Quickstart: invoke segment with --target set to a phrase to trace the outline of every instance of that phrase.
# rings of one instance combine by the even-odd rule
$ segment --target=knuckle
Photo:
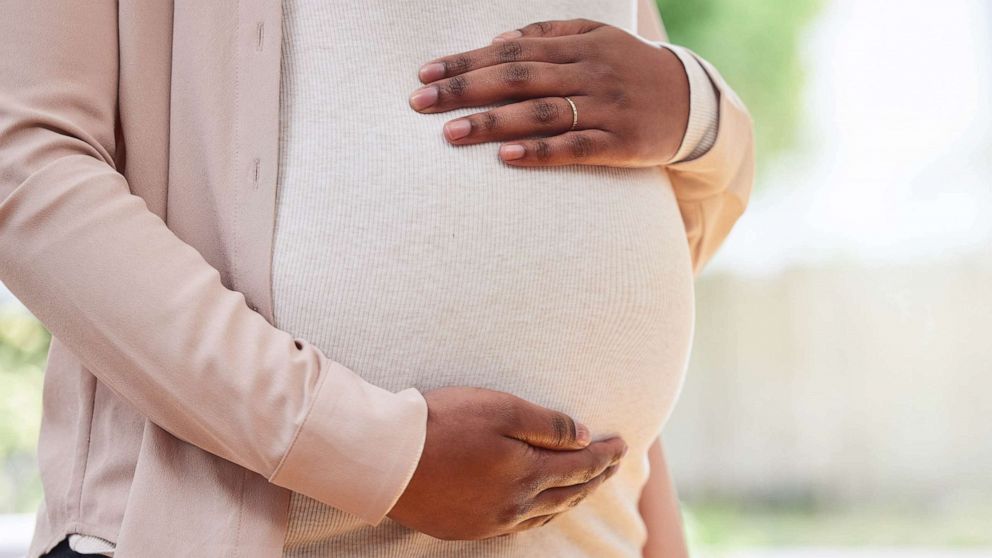
[[[516,63],[511,63],[500,67],[500,77],[504,84],[512,86],[517,86],[525,84],[531,81],[531,70],[526,64]]]
[[[460,74],[468,71],[472,66],[472,62],[470,57],[466,55],[460,55],[453,59],[444,61],[445,71],[446,75],[451,75]]]
[[[547,161],[551,158],[552,154],[552,150],[549,142],[544,140],[540,140],[536,142],[534,151],[536,157],[538,161]]]
[[[557,122],[561,117],[561,108],[558,104],[545,100],[534,101],[532,115],[534,121],[540,124],[549,124]]]
[[[520,42],[516,40],[502,41],[497,45],[497,49],[496,53],[497,59],[501,63],[517,61],[522,57],[523,48]]]
[[[569,441],[569,432],[570,434],[569,420],[565,417],[559,414],[555,414],[552,418],[552,427],[554,432],[555,442],[556,445],[563,445]]]
[[[466,94],[468,87],[468,80],[462,76],[456,76],[449,79],[442,87],[444,91],[454,97],[461,97]]]
[[[594,151],[594,143],[590,138],[584,135],[575,135],[567,140],[570,152],[577,159],[585,159],[592,155]]]
[[[562,417],[565,422],[566,427],[567,431],[568,440],[570,443],[576,441],[578,436],[577,427],[575,421],[568,415],[563,414]]]
[[[501,120],[499,115],[493,111],[488,111],[478,115],[477,120],[478,128],[487,133],[498,130],[501,126]]]

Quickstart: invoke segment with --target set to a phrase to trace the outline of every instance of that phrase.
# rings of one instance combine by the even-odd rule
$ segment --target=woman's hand
[[[428,407],[427,431],[423,453],[407,487],[387,516],[405,526],[443,540],[478,540],[540,527],[575,506],[595,491],[618,470],[628,445],[619,436],[593,441],[580,435],[580,430],[589,433],[569,416],[507,393],[476,387],[448,386],[424,392]]]
[[[536,23],[498,35],[490,46],[433,60],[420,68],[419,77],[425,85],[410,96],[410,106],[421,113],[439,113],[454,109],[510,102],[493,109],[446,122],[443,133],[450,143],[458,145],[500,141],[499,158],[514,166],[538,166],[585,164],[630,167],[653,166],[669,162],[679,148],[688,123],[689,103],[688,81],[680,60],[670,51],[620,28],[584,18]],[[565,96],[574,102],[578,116],[573,130],[573,110]]]

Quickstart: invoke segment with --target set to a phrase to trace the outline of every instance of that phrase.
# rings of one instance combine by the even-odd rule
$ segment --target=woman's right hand
[[[543,525],[558,514],[578,504],[616,471],[628,445],[619,437],[593,442],[588,442],[588,430],[563,413],[548,409],[507,393],[475,387],[445,387],[423,393],[428,405],[428,421],[425,445],[420,461],[405,491],[387,516],[405,526],[443,540],[475,540],[508,534]]]

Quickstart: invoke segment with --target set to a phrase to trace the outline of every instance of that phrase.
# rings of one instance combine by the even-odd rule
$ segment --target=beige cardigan
[[[427,403],[414,387],[394,394],[372,385],[307,342],[272,326],[270,267],[277,154],[281,3],[262,0],[180,2],[12,0],[4,3],[0,32],[0,180],[0,279],[54,334],[45,381],[39,461],[45,492],[29,557],[46,552],[68,533],[81,532],[117,542],[117,557],[204,556],[278,557],[282,552],[290,488],[378,524],[403,490],[419,459],[425,432]],[[712,67],[703,61],[721,94],[719,131],[713,148],[700,158],[667,167],[683,216],[696,270],[711,256],[747,203],[753,177],[752,123],[745,107]],[[663,39],[654,7],[640,0],[643,14],[639,30],[646,38]]]

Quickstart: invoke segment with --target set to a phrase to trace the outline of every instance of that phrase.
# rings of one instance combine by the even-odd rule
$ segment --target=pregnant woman
[[[52,331],[39,458],[45,493],[29,555],[312,557],[334,556],[625,557],[683,555],[684,546],[659,436],[680,388],[693,335],[692,276],[713,253],[747,203],[753,172],[752,124],[745,108],[711,65],[665,40],[654,4],[627,0],[453,0],[338,2],[302,0],[193,3],[73,2],[45,3],[14,1],[0,26],[6,59],[0,66],[0,278]]]

